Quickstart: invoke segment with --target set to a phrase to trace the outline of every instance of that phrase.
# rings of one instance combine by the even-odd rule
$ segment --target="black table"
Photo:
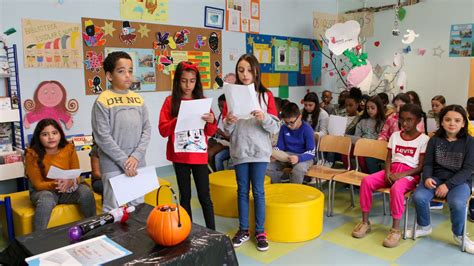
[[[153,207],[143,204],[136,208],[126,224],[109,224],[90,232],[83,237],[84,240],[96,237],[104,234],[125,248],[134,253],[109,263],[111,265],[128,265],[150,263],[164,265],[239,265],[230,239],[224,234],[211,230],[193,223],[191,233],[185,241],[174,247],[163,247],[155,244],[148,234],[146,228],[146,220]],[[10,244],[0,255],[0,262],[9,265],[25,264],[24,259],[31,256],[72,244],[68,237],[68,230],[73,224],[69,224],[15,238]]]

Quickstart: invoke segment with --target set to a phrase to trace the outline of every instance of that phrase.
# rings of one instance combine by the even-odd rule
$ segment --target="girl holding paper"
[[[26,174],[30,182],[30,198],[33,204],[36,207],[34,219],[34,231],[43,230],[47,228],[53,208],[58,204],[64,204],[77,203],[85,217],[96,216],[96,211],[95,202],[92,191],[85,185],[80,183],[80,177],[73,179],[53,179],[47,178],[47,174],[51,166],[66,170],[79,168],[79,162],[74,145],[67,142],[63,130],[55,120],[51,119],[43,119],[36,126],[29,148],[26,149],[25,156],[25,160]]]
[[[256,223],[255,234],[258,251],[264,251],[269,249],[266,235],[264,231],[265,213],[265,205],[264,182],[265,172],[269,163],[272,150],[271,139],[271,134],[275,134],[279,129],[278,125],[277,111],[272,93],[262,85],[260,67],[258,60],[252,54],[245,54],[240,57],[237,63],[236,68],[237,84],[247,85],[254,84],[257,96],[257,100],[260,106],[261,110],[256,110],[251,113],[252,117],[248,119],[239,119],[234,115],[227,112],[227,105],[224,106],[223,115],[225,118],[225,129],[231,136],[231,147],[230,151],[236,172],[238,188],[239,230],[232,239],[234,247],[239,246],[250,239],[248,218],[249,210],[249,191],[250,183],[252,183],[252,190],[254,199]]]
[[[161,135],[168,138],[167,147],[167,159],[173,162],[180,194],[180,203],[192,218],[190,201],[191,199],[191,189],[190,174],[192,172],[198,195],[199,200],[203,211],[206,227],[215,230],[215,224],[213,206],[210,195],[209,186],[208,157],[208,145],[207,141],[208,137],[214,135],[217,130],[217,122],[212,111],[203,114],[202,118],[206,123],[204,129],[175,132],[181,101],[185,101],[205,98],[203,92],[200,76],[197,66],[189,62],[180,62],[177,66],[174,77],[172,95],[166,98],[160,113],[159,124],[159,130]]]

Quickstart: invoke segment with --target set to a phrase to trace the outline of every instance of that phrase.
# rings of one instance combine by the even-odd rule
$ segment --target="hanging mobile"
[[[398,0],[398,3],[394,5],[395,16],[394,25],[392,31],[392,35],[395,36],[399,36],[400,32],[399,28],[398,27],[399,20],[399,16],[400,0]]]

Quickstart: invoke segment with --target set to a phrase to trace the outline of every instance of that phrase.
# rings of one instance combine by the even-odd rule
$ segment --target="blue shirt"
[[[313,159],[315,155],[315,151],[314,132],[310,125],[303,121],[301,126],[297,129],[293,130],[289,128],[284,124],[282,125],[280,130],[276,149],[297,154],[300,163],[301,162]]]

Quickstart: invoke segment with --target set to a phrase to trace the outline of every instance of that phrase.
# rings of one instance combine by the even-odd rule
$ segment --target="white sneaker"
[[[432,229],[431,225],[423,227],[417,224],[416,227],[415,234],[415,238],[418,237],[424,236],[428,235],[432,233]],[[407,238],[412,238],[413,236],[413,231],[412,229],[408,229],[407,232]]]
[[[465,250],[467,253],[474,254],[474,242],[471,240],[466,236],[465,243]],[[453,235],[453,238],[456,244],[460,246],[462,245],[462,236],[457,236]]]

